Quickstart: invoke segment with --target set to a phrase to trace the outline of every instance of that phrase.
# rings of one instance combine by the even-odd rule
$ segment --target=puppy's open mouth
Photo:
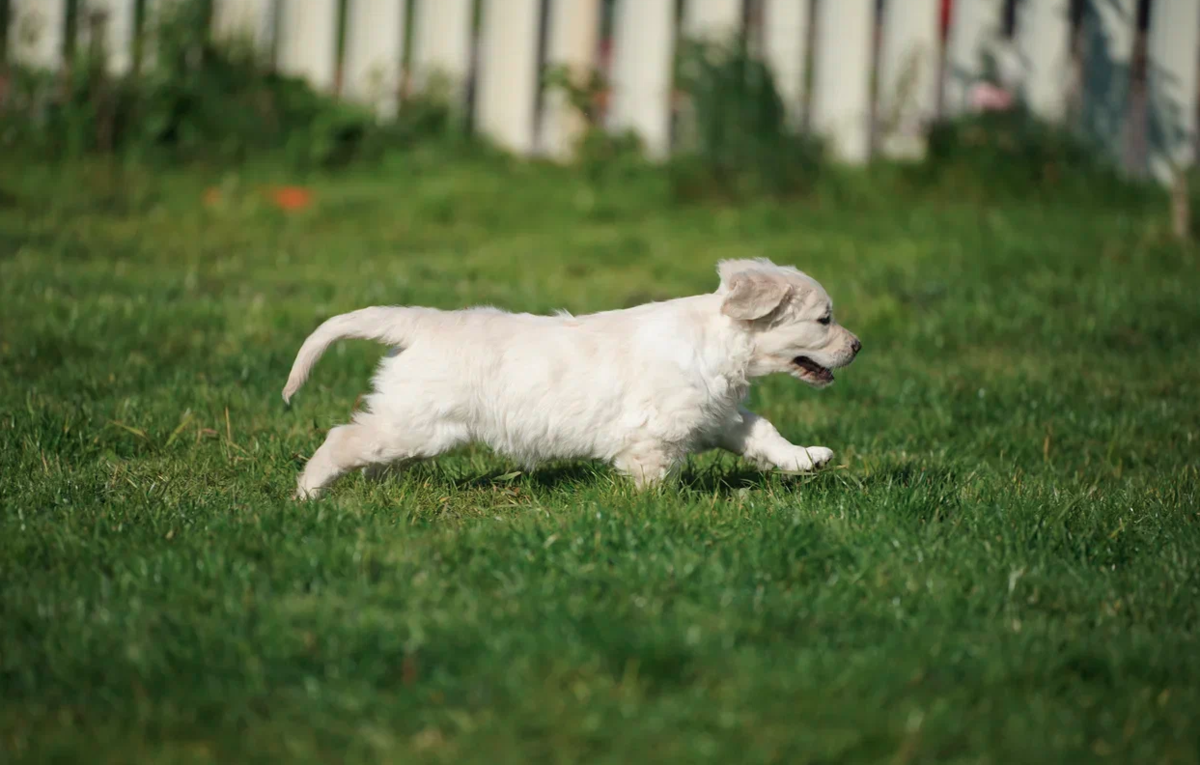
[[[805,381],[815,385],[828,385],[834,381],[834,376],[831,370],[818,364],[807,356],[798,356],[793,359],[793,364],[800,370],[800,375]]]

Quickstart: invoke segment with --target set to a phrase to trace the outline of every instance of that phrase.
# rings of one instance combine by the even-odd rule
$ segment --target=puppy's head
[[[817,388],[826,387],[834,381],[832,370],[848,365],[860,350],[861,344],[856,336],[835,321],[832,311],[832,300],[816,281],[794,268],[778,266],[765,259],[722,261],[717,267],[722,283],[717,293],[723,297],[721,311],[754,337],[755,347],[749,372],[752,377],[784,372]]]

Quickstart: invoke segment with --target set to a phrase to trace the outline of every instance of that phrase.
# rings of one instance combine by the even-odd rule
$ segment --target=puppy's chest
[[[666,440],[688,442],[697,439],[704,441],[713,433],[723,430],[731,417],[736,415],[739,405],[746,395],[748,387],[744,382],[738,383],[722,377],[705,379],[667,391],[658,399],[644,402],[637,417]]]

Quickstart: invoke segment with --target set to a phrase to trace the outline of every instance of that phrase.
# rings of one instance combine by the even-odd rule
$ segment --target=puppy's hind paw
[[[319,497],[320,489],[307,489],[303,486],[299,486],[292,495],[292,499],[298,502],[302,502],[314,500]]]

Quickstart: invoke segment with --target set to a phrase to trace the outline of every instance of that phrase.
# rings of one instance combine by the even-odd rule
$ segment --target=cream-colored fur
[[[832,320],[832,302],[818,283],[797,270],[759,259],[720,262],[720,287],[713,293],[583,316],[512,314],[488,307],[449,312],[426,308],[371,307],[329,319],[301,347],[282,395],[289,402],[329,344],[343,338],[375,339],[400,349],[382,360],[364,411],[355,414],[350,424],[334,427],[299,476],[298,497],[313,497],[346,470],[433,457],[466,442],[481,442],[530,466],[551,459],[597,459],[607,461],[641,487],[658,482],[678,468],[688,454],[719,447],[744,456],[763,467],[801,473],[821,467],[834,456],[828,448],[793,446],[770,423],[741,406],[753,378],[783,372],[818,388],[830,384],[833,370],[851,363],[861,346],[855,336]]]

